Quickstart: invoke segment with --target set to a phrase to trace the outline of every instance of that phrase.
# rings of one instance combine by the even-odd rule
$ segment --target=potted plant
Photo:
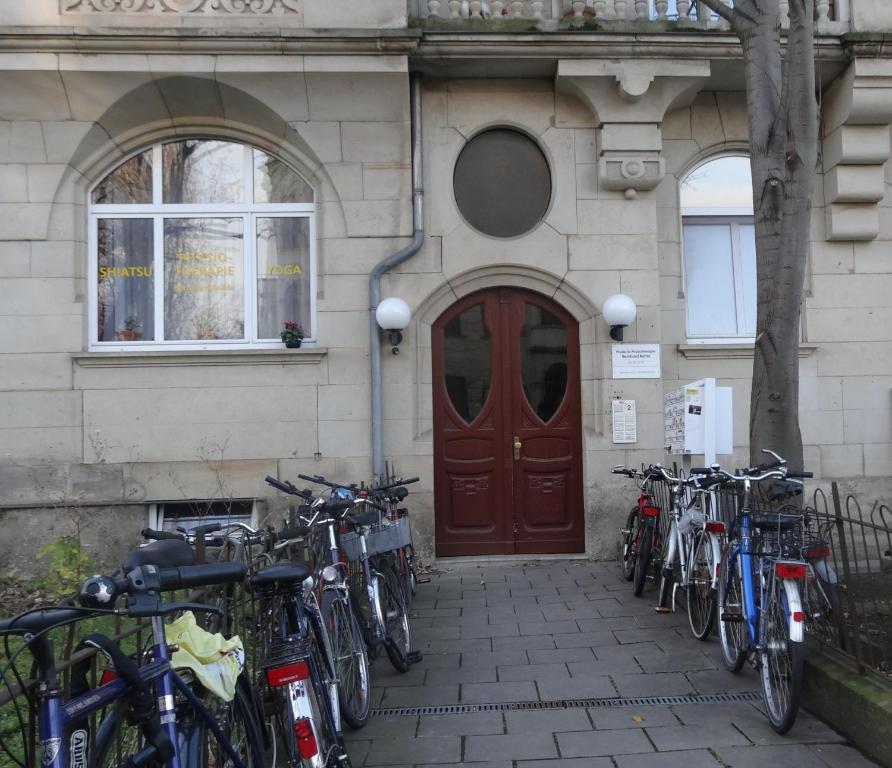
[[[305,330],[299,323],[286,321],[283,329],[280,333],[281,338],[287,348],[299,348],[306,334]]]
[[[120,341],[139,341],[141,338],[141,324],[136,316],[129,314],[125,319],[122,327],[116,331],[116,339]]]

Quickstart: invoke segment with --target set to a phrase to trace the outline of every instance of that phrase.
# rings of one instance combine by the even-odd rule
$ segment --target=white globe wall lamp
[[[628,296],[624,294],[614,294],[605,300],[602,309],[603,318],[610,328],[610,338],[620,343],[623,339],[623,328],[634,322],[637,314],[637,308],[635,302]]]
[[[389,297],[384,299],[378,304],[375,314],[377,324],[386,332],[394,355],[399,354],[399,346],[402,340],[402,332],[408,325],[411,319],[411,311],[408,304],[403,300],[397,297]]]

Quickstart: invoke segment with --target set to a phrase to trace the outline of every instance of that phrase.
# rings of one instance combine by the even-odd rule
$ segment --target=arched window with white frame
[[[269,154],[246,144],[215,139],[192,138],[159,143],[129,158],[92,188],[89,203],[90,348],[95,350],[271,348],[281,346],[280,334],[285,322],[300,322],[309,340],[315,337],[315,209],[313,188],[293,169]]]
[[[689,172],[680,183],[687,336],[690,342],[743,342],[754,339],[756,326],[756,267],[750,162],[746,156],[727,155],[705,161]]]

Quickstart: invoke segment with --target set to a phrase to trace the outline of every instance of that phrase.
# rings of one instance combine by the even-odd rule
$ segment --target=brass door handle
[[[522,445],[522,442],[518,436],[513,436],[513,457],[515,461],[519,460],[521,458],[520,453]]]

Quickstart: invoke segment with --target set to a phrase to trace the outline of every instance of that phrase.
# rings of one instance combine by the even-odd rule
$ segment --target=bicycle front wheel
[[[368,657],[365,642],[347,597],[332,590],[324,592],[320,610],[329,635],[335,659],[338,681],[338,694],[341,711],[345,721],[354,729],[362,728],[368,720],[370,707],[370,689]]]
[[[784,734],[793,726],[799,707],[803,673],[803,643],[790,640],[789,633],[790,611],[782,578],[772,578],[768,593],[765,597],[765,609],[762,615],[764,643],[761,653],[761,678],[764,702],[771,725],[778,734]]]
[[[225,734],[230,744],[246,768],[266,768],[266,755],[250,688],[245,679],[240,679],[237,685],[234,699],[230,702],[224,702],[208,694],[206,704]],[[205,721],[197,718],[197,738],[181,756],[182,768],[234,768],[235,763],[223,748]]]
[[[641,596],[650,566],[654,531],[649,525],[643,528],[635,561],[634,572],[633,592],[636,597]]]
[[[746,620],[743,607],[743,596],[739,561],[736,557],[732,566],[730,562],[731,547],[727,546],[722,556],[719,572],[719,583],[718,600],[720,612],[719,634],[721,642],[723,661],[728,670],[735,673],[740,671],[746,658],[747,640]]]
[[[686,590],[688,619],[694,637],[702,641],[707,639],[714,625],[716,612],[716,596],[712,584],[716,566],[712,535],[706,531],[701,530],[695,537],[690,572],[690,579]]]
[[[636,548],[634,545],[639,534],[638,525],[638,508],[634,507],[630,512],[626,522],[621,547],[621,559],[620,563],[622,575],[626,581],[632,581],[634,577]]]

